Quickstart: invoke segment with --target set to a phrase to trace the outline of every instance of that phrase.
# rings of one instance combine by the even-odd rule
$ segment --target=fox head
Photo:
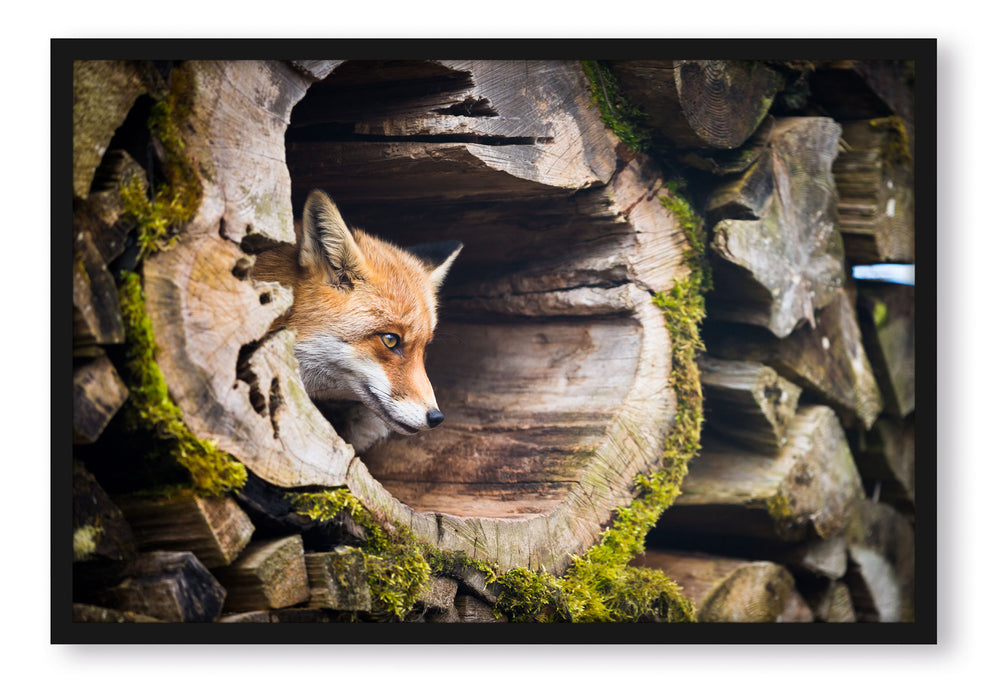
[[[437,321],[437,292],[463,245],[458,242],[432,244],[407,251],[346,225],[334,203],[323,191],[315,190],[307,197],[302,218],[298,258],[293,283],[294,303],[285,322],[297,331],[295,351],[306,391],[314,399],[358,401],[365,405],[393,430],[406,435],[437,426],[443,419],[424,366],[425,350],[431,341]]]

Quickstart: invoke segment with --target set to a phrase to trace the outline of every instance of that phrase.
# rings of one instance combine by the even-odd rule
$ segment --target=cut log
[[[717,318],[764,326],[780,337],[786,337],[803,320],[815,325],[814,310],[830,304],[845,280],[842,241],[838,228],[835,185],[830,170],[837,153],[840,129],[833,120],[822,118],[790,118],[777,120],[768,148],[740,179],[720,187],[712,194],[708,209],[709,220],[714,224],[712,244],[715,286],[710,315]]]
[[[458,617],[458,621],[468,623],[490,623],[505,622],[506,620],[495,615],[491,606],[471,595],[465,594],[455,596],[454,603],[454,608]]]
[[[725,358],[765,363],[804,389],[806,394],[827,404],[837,411],[845,424],[871,427],[882,409],[883,400],[864,347],[855,311],[844,289],[819,313],[815,328],[805,324],[780,341],[761,329],[740,324],[706,324],[704,338],[710,354]]]
[[[144,168],[136,162],[126,150],[114,148],[105,154],[97,171],[88,197],[84,200],[76,199],[73,204],[73,230],[87,232],[103,259],[108,265],[124,251],[128,234],[136,227],[134,221],[124,214],[120,186],[135,179],[146,188],[148,184]]]
[[[112,608],[120,611],[145,615],[167,622],[215,622],[221,611],[225,596],[225,590],[191,552],[147,552],[128,563],[86,568],[75,567],[73,576],[74,598],[77,602]]]
[[[783,610],[776,620],[777,622],[796,623],[801,623],[814,622],[814,614],[807,602],[796,589],[792,589],[788,596]]]
[[[255,527],[231,497],[208,497],[183,492],[176,495],[162,498],[119,497],[117,502],[134,531],[142,550],[191,551],[208,568],[226,566],[234,561],[251,539]]]
[[[160,87],[160,80],[148,61],[74,61],[73,66],[73,195],[84,199],[89,193],[95,172],[100,164],[114,134],[139,96]]]
[[[852,544],[849,549],[849,571],[844,581],[849,589],[857,620],[864,622],[903,622],[903,605],[900,586],[892,564],[872,548]]]
[[[841,426],[833,411],[825,406],[808,406],[799,410],[791,424],[785,445],[776,456],[763,455],[709,442],[693,462],[675,504],[661,517],[658,528],[671,535],[681,532],[713,535],[731,533],[736,536],[789,541],[802,540],[812,533],[826,540],[841,532],[853,502],[864,497],[861,483]]]
[[[846,539],[851,547],[865,548],[879,555],[892,569],[900,603],[898,617],[899,621],[914,621],[915,568],[915,539],[913,526],[907,519],[888,504],[862,500],[855,504],[845,532]],[[858,574],[862,584],[869,586],[885,586],[885,583],[876,584],[870,582],[870,572]],[[886,580],[878,572],[877,577],[882,581]],[[874,569],[885,569],[875,565]],[[869,562],[863,566],[869,569]]]
[[[903,418],[915,409],[915,298],[914,287],[910,285],[884,284],[860,282],[857,286],[856,305],[865,348],[884,398],[884,412]]]
[[[94,344],[116,344],[124,341],[124,332],[116,284],[103,259],[87,231],[77,231],[75,235],[75,251],[73,269],[73,334],[74,348]]]
[[[895,117],[842,123],[842,138],[847,147],[837,157],[832,170],[839,196],[838,205],[839,225],[847,258],[852,264],[897,263],[914,263],[914,196],[913,171],[906,130],[902,121]]]
[[[844,583],[836,581],[830,581],[815,591],[807,594],[808,601],[811,605],[816,622],[856,622],[856,612],[853,606],[852,597],[848,587]]]
[[[788,566],[796,573],[834,580],[840,579],[845,575],[847,568],[847,555],[845,538],[840,534],[829,539],[823,540],[813,540],[806,544],[787,552],[784,558]]]
[[[860,473],[866,478],[880,482],[880,497],[886,502],[905,503],[912,507],[915,500],[915,435],[913,419],[898,421],[882,415],[870,431],[860,431],[851,441]]]
[[[102,560],[123,560],[133,558],[137,552],[137,542],[131,529],[121,512],[96,480],[80,462],[74,460],[72,488],[73,508],[73,561]]]
[[[415,608],[416,614],[412,617],[413,621],[434,622],[450,622],[459,620],[456,610],[455,600],[458,590],[458,582],[454,579],[446,577],[431,577],[431,578]]]
[[[372,601],[364,555],[361,550],[348,547],[339,547],[332,552],[308,553],[304,556],[310,588],[309,607],[345,611],[371,611]]]
[[[86,604],[77,603],[72,605],[72,622],[85,623],[93,622],[102,623],[108,622],[119,623],[161,622],[161,620],[142,614],[127,612]]]
[[[75,368],[73,374],[73,444],[90,444],[96,441],[116,413],[129,397],[129,391],[117,373],[112,363],[104,354],[94,360]]]
[[[242,462],[257,478],[278,489],[348,487],[371,513],[404,525],[422,540],[506,567],[540,565],[557,574],[597,539],[617,507],[632,502],[637,475],[657,469],[676,406],[669,380],[671,348],[663,317],[652,296],[687,276],[687,239],[677,218],[662,204],[667,193],[657,170],[644,157],[619,158],[620,147],[588,100],[589,86],[579,63],[461,61],[288,63],[239,61],[183,63],[172,71],[189,77],[190,121],[179,128],[195,173],[204,173],[202,204],[173,247],[143,262],[143,283],[163,376],[190,429]],[[293,358],[293,331],[267,332],[292,302],[286,289],[252,277],[252,252],[293,241],[292,208],[316,185],[330,192],[348,222],[403,245],[457,238],[466,244],[444,288],[446,294],[428,369],[446,419],[441,429],[409,439],[395,438],[358,459],[306,396]]]
[[[706,408],[705,425],[738,443],[760,450],[773,452],[784,445],[788,426],[795,413],[801,390],[797,385],[781,377],[770,367],[756,363],[731,361],[704,356],[699,361]]]
[[[732,559],[700,553],[648,550],[644,554],[635,558],[632,563],[637,566],[660,569],[682,587],[685,596],[694,604],[698,622],[775,622],[784,613],[794,588],[794,580],[787,569],[773,562]]]
[[[280,539],[251,543],[233,565],[215,570],[214,574],[227,591],[224,611],[246,611],[288,607],[307,601],[310,595],[305,563],[302,537],[297,534]]]
[[[741,146],[761,124],[783,82],[779,74],[764,63],[755,61],[694,60],[662,60],[642,61],[610,61],[610,67],[619,81],[625,98],[645,112],[647,122],[681,149],[732,149]]]

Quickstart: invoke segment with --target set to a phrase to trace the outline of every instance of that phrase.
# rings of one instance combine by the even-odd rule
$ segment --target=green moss
[[[194,75],[190,69],[180,65],[172,72],[169,93],[153,106],[148,125],[152,135],[162,145],[165,156],[165,181],[158,186],[150,198],[145,185],[137,176],[121,183],[120,190],[124,214],[135,223],[141,258],[174,245],[176,232],[195,215],[202,198],[202,184],[188,155],[181,133],[182,126],[190,117],[195,87]]]
[[[347,512],[365,531],[366,541],[362,551],[365,561],[369,587],[373,601],[373,611],[401,619],[409,613],[429,579],[431,568],[424,555],[423,549],[406,529],[380,521],[373,516],[347,488],[341,488],[312,493],[296,494],[292,499],[294,509],[299,513],[316,521],[328,522]]]
[[[606,63],[601,61],[581,61],[584,71],[589,81],[592,100],[599,110],[602,122],[610,129],[628,146],[636,152],[645,152],[658,148],[651,131],[645,124],[646,114],[640,108],[630,102],[621,94],[618,81]]]
[[[217,448],[214,442],[202,440],[193,435],[183,421],[181,410],[170,400],[166,383],[154,356],[156,348],[152,327],[145,310],[144,294],[137,273],[123,272],[119,292],[120,302],[126,337],[125,351],[126,359],[124,375],[131,396],[125,408],[125,418],[131,430],[150,430],[155,444],[149,446],[149,450],[183,467],[189,473],[193,488],[199,493],[206,495],[218,495],[242,487],[248,475],[244,466]]]
[[[886,322],[888,318],[888,309],[885,303],[879,300],[875,300],[873,305],[872,314],[874,325],[877,328],[881,328]]]

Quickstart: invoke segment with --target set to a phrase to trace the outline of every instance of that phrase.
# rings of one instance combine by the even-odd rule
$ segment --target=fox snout
[[[444,414],[437,409],[434,409],[427,412],[427,422],[430,429],[437,427],[444,419]]]

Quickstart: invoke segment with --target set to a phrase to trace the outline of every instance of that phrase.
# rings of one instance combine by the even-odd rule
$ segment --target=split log
[[[810,84],[815,101],[839,121],[860,120],[897,115],[905,120],[913,144],[914,104],[914,62],[910,60],[839,60],[820,63],[810,75]]]
[[[857,438],[852,438],[852,445],[860,473],[866,478],[880,482],[880,497],[887,502],[905,503],[913,508],[915,498],[915,435],[913,419],[898,421],[882,415],[870,431],[860,431]]]
[[[225,596],[225,590],[191,552],[148,552],[127,563],[85,568],[78,566],[74,569],[73,585],[75,601],[148,616],[167,622],[210,622],[216,620],[221,611]]]
[[[820,622],[856,622],[856,614],[849,589],[844,583],[837,581],[829,581],[828,583],[807,595],[808,600],[812,607],[815,619]]]
[[[73,333],[74,349],[94,344],[118,344],[124,341],[124,331],[116,285],[89,233],[84,230],[75,233],[75,251],[73,269]]]
[[[364,555],[358,548],[339,547],[332,552],[309,553],[305,555],[306,570],[310,586],[309,608],[323,608],[341,611],[371,611],[372,601]]]
[[[781,76],[766,64],[755,61],[696,60],[611,61],[609,65],[621,84],[623,95],[646,114],[645,121],[681,149],[732,149],[741,146],[762,123],[783,83]]]
[[[903,418],[915,409],[915,298],[914,287],[910,285],[884,284],[860,282],[857,286],[856,304],[864,345],[885,400],[883,412]]]
[[[788,426],[795,413],[801,390],[797,385],[781,377],[770,367],[756,363],[731,361],[704,356],[698,360],[706,405],[705,425],[738,443],[763,451],[774,451],[784,445]]]
[[[132,530],[121,512],[92,475],[80,462],[73,461],[72,495],[73,505],[73,561],[102,560],[124,560],[133,558],[137,552],[137,542]]]
[[[235,560],[251,539],[255,527],[231,497],[207,497],[184,492],[177,495],[159,498],[119,497],[117,502],[134,531],[142,550],[192,551],[207,568],[226,566]]]
[[[72,607],[72,622],[77,623],[88,623],[92,622],[103,623],[107,622],[120,623],[161,622],[161,620],[142,614],[127,612],[86,604],[74,603]]]
[[[90,444],[96,441],[116,413],[129,397],[129,391],[117,373],[112,363],[104,354],[94,360],[76,368],[73,373],[73,444]]]
[[[861,483],[841,425],[832,410],[823,406],[808,406],[799,410],[791,424],[785,445],[776,456],[763,455],[709,442],[693,462],[681,488],[681,494],[660,520],[658,527],[672,537],[681,532],[748,537],[778,541],[800,541],[812,534],[827,540],[842,531],[852,502],[864,497]]]
[[[777,622],[794,623],[801,623],[814,622],[814,614],[807,602],[795,587],[788,596],[783,610],[776,620]]]
[[[495,615],[491,606],[471,595],[467,594],[463,594],[455,597],[454,602],[454,609],[457,615],[458,621],[468,623],[490,623],[505,622],[506,620]]]
[[[805,325],[797,329],[786,338],[779,339],[761,329],[740,324],[705,324],[705,341],[710,353],[724,358],[765,363],[804,389],[806,394],[832,407],[848,425],[872,426],[883,406],[883,400],[864,347],[855,311],[847,293],[842,289],[829,305],[819,312],[815,326]]]
[[[847,546],[844,537],[840,534],[829,539],[823,540],[813,540],[808,543],[787,552],[784,559],[791,570],[797,573],[835,580],[842,578],[845,574],[847,569]]]
[[[455,601],[459,586],[457,580],[446,577],[431,577],[414,609],[417,613],[412,617],[412,621],[435,622],[454,622],[459,621]]]
[[[903,621],[901,590],[893,566],[882,555],[870,548],[852,544],[849,549],[849,572],[844,580],[849,589],[858,622],[896,622]]]
[[[232,565],[215,570],[214,574],[227,591],[224,611],[246,611],[287,607],[308,601],[310,595],[302,539],[298,534],[283,538],[250,544]]]
[[[790,118],[777,121],[767,149],[741,177],[714,190],[708,206],[708,217],[713,226],[712,250],[715,285],[710,314],[714,318],[765,326],[779,337],[785,337],[803,320],[815,325],[814,310],[830,304],[845,280],[842,241],[838,228],[835,187],[830,168],[837,154],[840,128],[833,120],[822,118]]]
[[[340,621],[338,616],[326,610],[303,608],[287,608],[278,610],[264,610],[236,613],[223,616],[217,621],[222,623],[327,623]]]
[[[864,599],[874,599],[872,603],[865,603],[871,612],[889,618],[894,617],[901,621],[914,621],[915,541],[913,526],[907,519],[888,504],[863,500],[855,504],[844,534],[850,548],[850,558],[858,563],[860,568],[851,579],[859,586],[853,590],[860,596],[859,602],[862,607]],[[862,550],[868,550],[879,556],[890,567],[874,564],[872,555],[864,555]],[[896,596],[887,592],[891,576],[897,591]],[[893,608],[895,598],[900,604],[895,616]]]
[[[174,246],[143,261],[143,284],[165,381],[189,428],[245,464],[255,477],[278,489],[347,487],[372,512],[441,547],[503,566],[542,566],[557,574],[597,539],[617,506],[628,504],[636,494],[635,475],[657,469],[674,413],[669,334],[651,296],[689,273],[683,259],[688,243],[679,221],[662,204],[666,191],[658,171],[644,157],[618,158],[619,144],[590,104],[588,83],[578,62],[183,62],[171,72],[188,78],[191,116],[179,129],[203,191],[202,203]],[[330,192],[348,221],[402,245],[457,238],[466,244],[449,280],[429,372],[447,419],[441,429],[410,439],[392,439],[359,459],[305,395],[293,355],[293,332],[267,333],[292,302],[287,289],[251,277],[253,253],[293,241],[292,208],[316,185]]]
[[[839,223],[847,258],[852,264],[897,263],[914,263],[914,195],[913,172],[907,134],[902,121],[895,117],[842,123],[842,139],[846,146],[837,157],[832,170],[839,196],[838,205]]]
[[[125,214],[120,186],[135,180],[146,188],[149,183],[144,167],[138,164],[128,152],[121,148],[114,148],[105,154],[95,174],[88,196],[84,200],[76,199],[73,204],[73,229],[78,232],[87,232],[103,259],[108,265],[124,252],[128,235],[135,229],[135,222]]]
[[[724,558],[701,553],[652,550],[647,550],[644,554],[635,558],[632,563],[637,566],[661,569],[682,587],[684,595],[694,604],[698,622],[775,622],[784,613],[794,589],[794,579],[786,568],[772,562]]]

